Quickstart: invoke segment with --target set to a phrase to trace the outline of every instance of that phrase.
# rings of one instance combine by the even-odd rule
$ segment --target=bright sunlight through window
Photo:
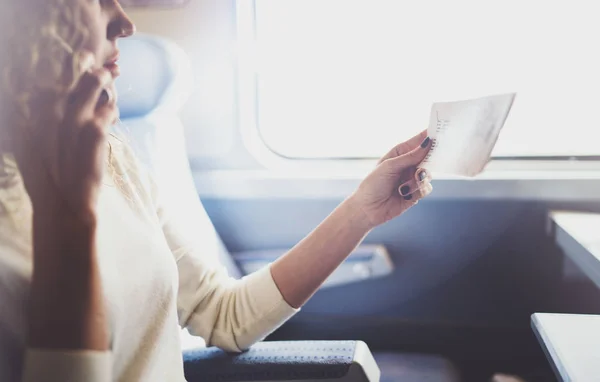
[[[456,100],[508,92],[517,92],[517,98],[495,150],[494,156],[564,156],[600,154],[600,125],[596,117],[600,110],[600,30],[596,1],[474,0],[255,0],[255,37],[250,47],[257,83],[257,117],[259,130],[266,144],[278,154],[296,158],[337,158],[378,157],[396,143],[427,127],[431,102]]]

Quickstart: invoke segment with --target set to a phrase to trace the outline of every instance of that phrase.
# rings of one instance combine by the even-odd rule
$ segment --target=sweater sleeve
[[[24,366],[22,382],[110,382],[112,379],[112,358],[110,352],[83,351],[69,351],[28,349],[25,355]]]
[[[140,194],[147,188],[153,215],[158,217],[159,224],[177,265],[179,279],[177,301],[178,319],[181,326],[188,329],[191,334],[202,337],[207,343],[229,351],[242,351],[264,338],[298,311],[285,302],[267,267],[240,280],[230,277],[219,255],[220,241],[208,216],[201,203],[188,167],[187,158],[184,152],[173,150],[167,160],[157,162],[148,173],[135,164],[137,160],[126,145],[122,145],[129,155],[133,171],[129,173],[131,179],[141,179],[145,186],[140,188]]]
[[[188,328],[191,334],[203,337],[209,345],[217,346],[228,351],[242,351],[264,338],[298,311],[285,302],[271,275],[269,267],[260,270],[240,280],[231,280],[224,270],[205,266],[193,253],[186,253],[178,261],[180,278],[178,304],[180,324]]]
[[[286,303],[272,277],[269,266],[239,280],[229,276],[226,268],[219,259],[219,239],[192,185],[188,187],[179,187],[170,193],[168,185],[160,189],[172,197],[161,198],[159,192],[155,194],[158,213],[163,232],[177,263],[179,275],[178,304],[178,313],[180,325],[187,328],[191,334],[204,338],[207,344],[216,346],[228,351],[243,351],[255,343],[263,339],[298,311]]]

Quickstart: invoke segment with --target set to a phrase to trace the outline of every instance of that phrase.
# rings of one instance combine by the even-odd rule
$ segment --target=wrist
[[[77,258],[84,261],[92,256],[95,252],[95,245],[97,221],[95,214],[88,216],[84,219],[72,214],[68,211],[49,211],[47,210],[43,212],[39,211],[34,211],[33,216],[33,231],[34,255],[36,258],[36,262],[44,258],[53,259],[57,257],[68,258]]]
[[[43,214],[38,211],[33,218],[34,266],[30,294],[29,347],[46,348],[108,350],[108,339],[101,280],[96,254],[96,219],[82,219],[66,211],[53,214],[47,213]]]
[[[63,230],[76,231],[95,231],[97,223],[97,213],[92,207],[85,212],[75,212],[70,209],[67,203],[61,202],[51,202],[49,203],[33,205],[33,221],[34,225],[41,226],[47,229],[65,231]]]
[[[364,207],[359,198],[356,194],[353,194],[345,200],[340,207],[343,209],[344,213],[347,217],[348,221],[355,225],[357,229],[363,230],[365,235],[370,231],[375,228],[377,224],[374,224],[369,216],[366,212]]]

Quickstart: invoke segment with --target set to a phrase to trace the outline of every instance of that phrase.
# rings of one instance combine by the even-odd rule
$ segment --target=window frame
[[[239,131],[244,145],[251,155],[266,169],[285,172],[294,171],[301,176],[308,176],[316,171],[322,174],[329,174],[333,176],[351,176],[365,173],[377,163],[377,158],[306,158],[290,157],[273,149],[262,136],[258,121],[258,105],[257,81],[253,54],[256,35],[256,23],[255,0],[235,0],[236,56],[236,95]],[[574,177],[580,179],[600,178],[600,154],[593,156],[512,156],[492,157],[489,164],[480,176],[489,179],[524,179],[538,178],[539,173],[549,175],[555,172],[566,173],[568,178]],[[454,177],[448,176],[441,179],[457,179]]]

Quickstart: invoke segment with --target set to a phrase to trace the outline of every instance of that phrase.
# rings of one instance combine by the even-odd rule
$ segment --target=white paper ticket
[[[450,102],[433,103],[431,113],[428,134],[432,141],[432,148],[420,167],[424,168],[433,173],[441,173],[472,177],[480,173],[488,162],[501,130],[510,111],[516,94],[510,93],[485,97],[476,99]]]

